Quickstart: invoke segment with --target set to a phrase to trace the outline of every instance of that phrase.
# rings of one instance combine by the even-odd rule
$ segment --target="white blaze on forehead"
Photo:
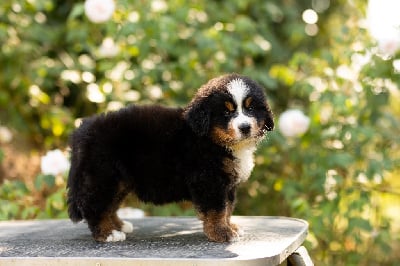
[[[235,79],[228,83],[227,87],[228,91],[233,97],[238,106],[238,110],[240,107],[240,111],[242,107],[242,103],[244,99],[244,98],[247,94],[249,89],[242,79]]]
[[[241,125],[247,124],[251,126],[251,130],[252,132],[254,127],[253,127],[255,122],[253,118],[248,116],[243,112],[243,108],[242,104],[246,96],[248,95],[249,89],[243,80],[238,78],[239,79],[235,79],[228,83],[227,87],[228,91],[232,96],[237,105],[237,116],[231,121],[233,128],[235,132],[236,138],[240,139],[242,134],[241,133],[239,129]]]

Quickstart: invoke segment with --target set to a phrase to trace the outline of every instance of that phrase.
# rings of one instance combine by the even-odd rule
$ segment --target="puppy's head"
[[[186,108],[184,112],[184,117],[187,122],[195,133],[200,136],[209,136],[216,143],[223,146],[231,146],[244,141],[261,139],[264,135],[265,131],[271,131],[274,127],[273,116],[265,97],[263,89],[261,86],[249,78],[235,74],[229,74],[211,80],[200,88],[191,102]]]

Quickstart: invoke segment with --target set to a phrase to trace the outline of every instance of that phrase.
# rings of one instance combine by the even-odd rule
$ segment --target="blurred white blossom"
[[[310,24],[314,24],[318,22],[318,16],[317,12],[316,12],[312,9],[306,9],[302,14],[302,18],[305,23]]]
[[[378,47],[380,52],[385,56],[391,56],[395,54],[400,47],[400,38],[393,36],[393,38],[387,38],[378,40]]]
[[[364,184],[368,183],[368,179],[366,174],[362,172],[360,173],[359,173],[357,177],[357,181],[362,184]]]
[[[11,141],[13,136],[11,131],[6,127],[4,126],[0,126],[0,143],[7,143]]]
[[[103,58],[108,58],[115,57],[119,52],[119,48],[115,43],[113,39],[109,37],[108,37],[103,40],[101,45],[98,50],[99,56]]]
[[[145,214],[143,210],[129,207],[124,207],[126,208],[122,208],[118,209],[117,214],[118,217],[122,219],[132,219],[141,218],[145,217]]]
[[[152,11],[157,12],[165,12],[168,8],[168,6],[166,2],[162,0],[153,0],[151,4],[151,7]]]
[[[90,83],[86,88],[87,90],[86,95],[89,101],[97,103],[101,103],[105,102],[106,99],[105,96],[96,83]]]
[[[41,156],[41,170],[43,174],[50,175],[56,175],[65,173],[69,168],[70,167],[70,163],[66,156],[65,156],[61,150],[57,149],[56,150],[48,151],[45,156]]]
[[[80,71],[76,70],[72,70],[68,69],[67,70],[63,70],[61,73],[61,77],[63,80],[70,81],[73,83],[77,84],[81,82],[81,75]]]
[[[151,85],[153,86],[150,86],[146,88],[148,92],[150,98],[155,100],[160,99],[163,95],[163,93],[161,87],[156,85]]]
[[[337,182],[335,176],[339,175],[338,174],[336,170],[331,169],[327,171],[324,186],[325,194],[328,200],[334,200],[337,196],[336,188],[337,184]]]
[[[385,56],[390,56],[395,55],[396,51],[400,49],[400,18],[399,14],[400,6],[400,1],[396,0],[369,0],[368,5],[367,14],[368,28],[372,36],[377,40],[380,53],[381,53]]]
[[[299,136],[303,134],[308,130],[310,122],[310,119],[306,116],[304,115],[302,111],[294,109],[292,109],[284,112],[280,115],[279,122],[279,129],[284,136],[286,137],[290,137]]]
[[[336,72],[337,76],[343,79],[351,81],[355,81],[358,79],[358,75],[357,71],[356,71],[348,66],[344,65],[340,65],[336,70]]]
[[[111,18],[113,14],[115,9],[115,5],[114,0],[86,0],[84,6],[85,13],[89,20],[94,23],[102,23],[107,21]]]
[[[400,59],[395,59],[397,60],[393,60],[392,65],[393,63],[393,67],[394,69],[396,74],[399,74],[400,72]]]

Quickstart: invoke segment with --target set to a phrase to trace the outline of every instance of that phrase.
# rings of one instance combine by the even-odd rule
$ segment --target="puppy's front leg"
[[[236,188],[233,188],[229,191],[228,196],[228,200],[226,209],[227,211],[226,219],[228,224],[231,228],[238,236],[242,236],[244,235],[244,231],[237,225],[231,222],[231,217],[235,207],[235,205],[236,199],[235,201],[236,195]]]
[[[237,232],[230,226],[230,218],[232,211],[235,198],[235,189],[229,187],[231,186],[229,177],[219,175],[211,172],[205,175],[200,175],[198,179],[194,179],[189,185],[190,192],[192,196],[192,201],[195,206],[198,213],[199,219],[203,221],[203,231],[210,241],[219,242],[228,242],[237,240],[238,236]],[[208,176],[213,176],[211,185]]]
[[[200,220],[203,220],[203,228],[204,232],[210,241],[219,242],[228,242],[236,240],[238,238],[238,234],[231,227],[228,222],[229,221],[227,207],[223,211],[219,211],[211,210],[204,213],[199,213]]]
[[[227,208],[227,215],[226,217],[227,223],[230,227],[236,234],[238,236],[242,236],[244,235],[244,231],[236,224],[231,222],[231,217],[234,207],[233,203],[229,202]]]

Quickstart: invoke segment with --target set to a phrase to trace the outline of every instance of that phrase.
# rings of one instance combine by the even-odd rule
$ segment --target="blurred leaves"
[[[4,220],[11,219],[16,217],[20,214],[22,209],[24,205],[21,199],[28,194],[29,190],[22,181],[17,181],[11,182],[6,180],[0,188],[0,220]],[[23,217],[26,218],[28,217]]]
[[[47,187],[51,188],[52,187],[55,185],[55,177],[52,175],[47,175],[39,174],[35,180],[35,184],[34,184],[36,189],[39,190],[44,188]]]
[[[131,102],[130,91],[140,92],[140,98],[134,96],[142,102],[155,101],[151,94],[145,92],[155,86],[161,88],[162,97],[155,100],[171,104],[183,105],[204,81],[221,73],[235,71],[250,75],[271,88],[276,86],[274,79],[268,76],[268,67],[274,62],[284,62],[295,48],[286,42],[293,33],[292,26],[299,23],[298,13],[302,10],[301,6],[283,7],[273,2],[262,3],[258,9],[255,1],[210,2],[196,1],[188,4],[172,0],[165,10],[155,12],[151,1],[138,4],[127,1],[119,1],[112,21],[94,25],[85,18],[83,4],[69,1],[57,4],[49,0],[37,2],[21,1],[1,5],[2,19],[0,25],[0,36],[2,44],[0,86],[8,89],[0,94],[0,108],[6,111],[0,118],[28,135],[39,144],[45,142],[47,147],[57,146],[64,142],[73,126],[73,118],[82,117],[106,109],[107,105],[87,96],[86,90],[91,83],[106,84],[112,93],[100,90],[107,102],[126,104]],[[119,51],[115,56],[104,58],[100,55],[100,48],[105,39],[111,37]],[[305,45],[311,41],[302,31],[296,43]],[[120,61],[127,62],[127,68],[114,69]],[[56,122],[45,114],[56,113],[59,118]],[[92,82],[83,77],[89,73],[95,78]],[[67,71],[75,71],[75,76],[65,75]],[[287,31],[278,30],[277,24],[282,25]],[[35,123],[39,117],[40,124]],[[10,101],[16,105],[8,105]]]
[[[39,174],[33,181],[33,187],[29,188],[21,181],[15,180],[11,181],[6,179],[0,187],[0,220],[18,219],[47,218],[67,218],[65,182],[57,182],[55,176]]]

